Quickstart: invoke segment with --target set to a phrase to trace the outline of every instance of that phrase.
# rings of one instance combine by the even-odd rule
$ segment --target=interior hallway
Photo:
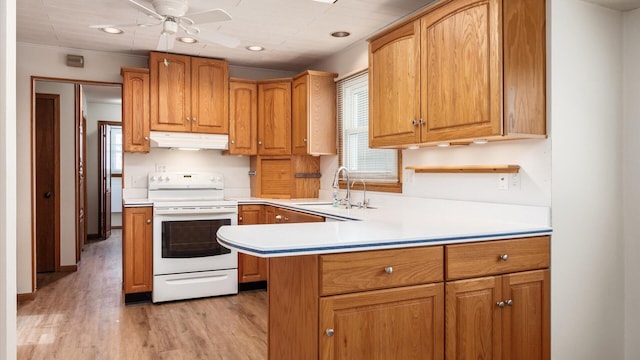
[[[261,360],[267,358],[267,296],[264,290],[246,291],[236,295],[159,304],[144,303],[125,306],[122,291],[121,230],[113,230],[110,239],[89,243],[84,249],[78,271],[74,273],[55,273],[39,275],[36,300],[18,303],[17,329],[18,359],[225,359],[252,359]]]

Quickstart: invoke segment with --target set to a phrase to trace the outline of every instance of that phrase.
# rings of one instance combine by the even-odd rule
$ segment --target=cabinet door
[[[268,259],[249,255],[241,253],[238,253],[238,279],[239,283],[246,283],[267,280]],[[241,205],[239,208],[239,212],[238,225],[245,225],[260,224],[264,223],[263,217],[262,206],[260,205]]]
[[[229,153],[239,155],[257,155],[257,83],[253,81],[236,80],[232,79],[229,84],[230,91],[229,108]]]
[[[258,172],[256,181],[259,181],[259,197],[274,198],[291,198],[292,177],[291,170],[291,161],[289,157],[267,158],[262,158],[258,157]]]
[[[193,57],[192,56],[191,61],[191,131],[202,133],[228,134],[229,130],[228,103],[228,62],[221,60]]]
[[[502,299],[500,277],[488,277],[475,279],[451,282],[446,284],[446,360],[501,359],[501,309],[497,304]]]
[[[190,131],[191,127],[190,101],[191,97],[191,86],[190,82],[191,74],[191,60],[189,56],[150,52],[150,64],[151,96],[150,100],[151,130],[164,131]]]
[[[320,360],[378,359],[401,359],[405,360],[416,359],[443,359],[444,337],[444,284],[436,284],[424,285],[325,297],[320,299]]]
[[[152,248],[152,207],[124,207],[124,216],[123,257],[123,274],[124,294],[152,291],[153,277]]]
[[[420,143],[420,134],[418,122],[420,118],[420,25],[419,20],[406,25],[371,42],[369,48],[369,147],[380,147]]]
[[[502,92],[501,37],[500,15],[502,0],[462,0],[449,3],[425,15],[422,19],[422,79],[421,104],[425,123],[422,127],[422,142],[445,141],[455,139],[469,139],[502,134],[501,99]]]
[[[259,96],[258,103],[258,153],[262,155],[291,155],[291,81],[286,81],[263,83],[259,84],[258,89]]]
[[[503,276],[503,294],[506,304],[503,313],[503,359],[531,360],[550,360],[550,308],[549,269],[511,274]]]
[[[309,75],[305,75],[294,79],[292,87],[292,153],[295,154],[304,155],[308,153],[308,146],[309,98]]]
[[[150,148],[149,137],[149,70],[145,69],[124,68],[122,73],[123,77],[122,94],[122,120],[123,142],[123,150],[126,152],[149,152]]]

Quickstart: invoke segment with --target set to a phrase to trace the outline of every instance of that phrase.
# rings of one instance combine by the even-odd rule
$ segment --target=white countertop
[[[551,234],[550,209],[545,207],[398,197],[392,206],[388,204],[372,209],[345,209],[333,207],[325,201],[316,199],[277,200],[267,199],[238,199],[239,204],[270,204],[338,219],[350,219],[345,221],[316,223],[227,226],[221,227],[217,234],[219,243],[244,253],[262,257],[269,257],[332,253],[394,248],[536,236]]]

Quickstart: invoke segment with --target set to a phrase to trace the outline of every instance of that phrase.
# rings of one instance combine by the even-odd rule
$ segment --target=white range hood
[[[228,135],[220,134],[207,134],[197,133],[175,132],[168,132],[150,131],[150,141],[151,147],[164,148],[206,149],[228,150]]]

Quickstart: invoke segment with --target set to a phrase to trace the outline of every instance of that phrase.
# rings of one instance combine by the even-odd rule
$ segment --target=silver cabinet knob
[[[258,141],[258,145],[262,145],[262,141]]]
[[[145,141],[149,141],[149,137],[147,136],[145,136],[144,139]]]
[[[231,144],[235,144],[235,141],[233,140],[231,140]]]
[[[384,272],[390,275],[393,273],[393,269],[390,265],[389,267],[385,267],[384,271],[386,271]]]
[[[289,218],[288,217],[284,217],[284,221],[289,221]]]
[[[151,222],[151,219],[147,219],[146,222],[148,224],[152,223]]]
[[[198,118],[194,117],[193,116],[192,121],[196,122],[194,121],[197,121],[197,119]]]
[[[503,301],[498,301],[496,305],[500,308],[504,308],[505,304],[505,302]]]
[[[277,220],[281,220],[282,219],[282,215],[276,215],[275,218]]]
[[[303,142],[307,142],[307,138],[305,138],[304,137]]]
[[[500,257],[501,260],[503,261],[507,261],[509,257],[508,254],[502,254]]]
[[[191,118],[187,116],[186,119],[187,121],[191,121]]]
[[[329,337],[332,337],[333,336],[335,332],[333,331],[335,330],[330,328],[325,330],[325,334]]]
[[[505,301],[506,305],[511,306],[513,305],[513,303],[512,299],[509,299]]]
[[[241,222],[243,221],[243,217],[241,216],[240,215],[238,221]]]
[[[419,125],[420,123],[418,120],[414,119],[412,121],[412,125],[415,126]]]

